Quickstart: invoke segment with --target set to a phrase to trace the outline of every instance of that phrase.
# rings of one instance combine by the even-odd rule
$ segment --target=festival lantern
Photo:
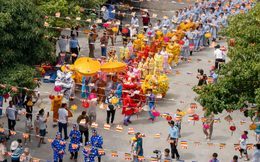
[[[91,100],[96,98],[96,95],[94,94],[90,94],[89,97],[90,101]]]
[[[151,36],[152,34],[152,32],[147,32],[147,35]]]
[[[128,33],[128,29],[122,29],[122,33],[125,33],[123,34]]]
[[[111,103],[115,105],[116,104],[120,101],[119,100],[118,98],[112,98],[111,101]]]
[[[184,44],[184,41],[183,40],[179,40],[178,43],[179,44]]]
[[[167,121],[171,121],[172,119],[172,117],[171,116],[167,116],[166,119]]]
[[[210,125],[207,124],[203,125],[203,128],[207,130],[208,128],[209,130],[209,126]]]
[[[186,112],[189,114],[194,114],[194,110],[192,108],[188,108]]]
[[[236,126],[232,125],[234,126],[230,126],[230,130],[232,131],[231,134],[232,137],[234,131],[236,130]]]
[[[10,97],[11,96],[7,93],[8,94],[3,95],[3,96],[5,100],[6,103],[6,99]]]
[[[194,121],[193,125],[195,125],[195,121],[198,121],[199,119],[199,115],[195,114],[191,115],[194,117],[193,120]]]
[[[91,26],[94,28],[98,27],[94,24],[94,25]]]
[[[163,40],[167,42],[171,39],[167,37],[164,37]]]
[[[110,25],[106,23],[103,24],[104,27],[108,27]]]
[[[83,101],[82,106],[82,107],[87,108],[89,107],[89,103],[87,101]]]
[[[55,97],[54,95],[49,95],[49,99],[53,100]]]
[[[210,33],[206,33],[205,36],[206,38],[210,38],[211,36],[211,34]]]
[[[113,32],[117,32],[118,30],[118,28],[117,27],[113,27],[112,30]]]
[[[73,112],[73,114],[75,114],[75,110],[77,110],[77,106],[76,105],[72,105],[71,108],[71,109]]]
[[[223,45],[222,47],[220,47],[221,52],[222,51],[226,51],[226,49]]]
[[[55,86],[54,89],[57,93],[58,92],[62,90],[62,87],[58,86]]]

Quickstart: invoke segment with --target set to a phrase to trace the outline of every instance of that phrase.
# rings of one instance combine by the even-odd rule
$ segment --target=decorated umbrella
[[[80,75],[88,76],[92,76],[96,75],[96,74],[99,70],[101,66],[100,62],[99,61],[95,61],[90,58],[86,57],[82,57],[82,58],[77,59],[74,64],[75,67],[78,73],[82,74]]]
[[[103,64],[100,69],[101,69],[102,72],[109,72],[107,73],[111,72],[112,73],[125,70],[126,66],[124,63],[118,62],[109,62],[104,64]]]

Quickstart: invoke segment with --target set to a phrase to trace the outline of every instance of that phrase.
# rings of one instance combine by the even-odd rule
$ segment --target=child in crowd
[[[238,156],[236,155],[233,156],[233,161],[230,162],[238,162]]]
[[[39,130],[40,125],[39,116],[37,115],[36,119],[34,121],[34,125],[36,133],[36,135],[39,135],[40,133],[40,128]]]
[[[240,158],[239,156],[240,160],[243,156],[242,155],[242,153],[244,153],[246,158],[245,161],[249,161],[248,154],[247,153],[247,149],[248,137],[247,136],[248,132],[247,131],[243,131],[241,136],[238,142],[239,143],[240,143],[241,150],[240,148],[239,152],[240,150]]]
[[[25,129],[26,133],[30,134],[28,135],[29,137],[29,141],[32,142],[34,141],[31,140],[31,136],[32,130],[31,131],[32,125],[31,116],[28,114],[26,114],[26,118],[27,118],[25,125]],[[27,139],[25,136],[24,144],[27,145]]]
[[[131,151],[133,155],[133,159],[135,159],[137,156],[136,152],[137,154],[137,141],[136,137],[132,137],[131,140],[132,140],[131,145]]]
[[[212,159],[208,162],[219,162],[218,158],[217,160],[218,154],[217,153],[213,153],[212,155]]]

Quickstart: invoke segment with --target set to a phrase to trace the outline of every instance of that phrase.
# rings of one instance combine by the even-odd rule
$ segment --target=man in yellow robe
[[[191,28],[192,26],[193,31],[196,30],[196,26],[195,22],[194,22],[192,17],[190,17],[190,21],[188,23],[189,28]],[[190,29],[186,30],[187,31]]]
[[[127,44],[125,41],[123,44],[124,47],[121,49],[120,50],[120,57],[121,61],[126,59],[130,57],[129,52],[129,48],[128,50]]]
[[[155,62],[154,69],[154,75],[155,75],[159,76],[163,70],[162,67],[163,63],[163,59],[164,59],[162,55],[160,53],[156,53],[154,57],[154,64]]]
[[[170,39],[176,34],[175,30],[171,28],[167,34],[166,33],[166,37],[170,38]]]
[[[118,56],[114,53],[116,53],[116,50],[112,49],[113,50],[108,52],[107,62],[118,62]]]
[[[174,40],[171,40],[171,43],[167,45],[166,49],[167,53],[173,54],[171,55],[173,56],[169,56],[168,59],[168,63],[171,67],[172,66],[172,62],[174,59],[175,63],[175,66],[177,66],[178,62],[178,57],[180,53],[180,49],[179,44],[178,45],[175,41],[174,43]]]
[[[178,39],[178,40],[182,40],[184,38],[185,32],[184,34],[185,30],[181,29],[179,24],[178,26],[177,24],[176,30],[175,28],[176,32],[176,35]]]
[[[152,56],[154,54],[150,53],[149,54],[149,55],[146,60],[147,65],[148,69],[148,75],[153,75],[154,73],[154,60]]]
[[[141,73],[141,77],[139,78],[145,78],[145,77],[148,73],[148,64],[149,63],[145,62],[145,58],[144,56],[141,60],[141,61],[138,65],[139,70],[140,68]]]

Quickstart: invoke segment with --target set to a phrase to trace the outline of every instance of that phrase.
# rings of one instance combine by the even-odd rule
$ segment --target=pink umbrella
[[[59,86],[55,86],[54,89],[56,91],[61,91],[62,89],[63,88]]]

